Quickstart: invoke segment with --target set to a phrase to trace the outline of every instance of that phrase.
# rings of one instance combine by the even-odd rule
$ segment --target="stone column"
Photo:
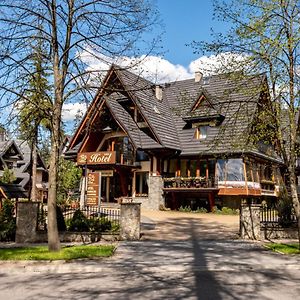
[[[140,238],[141,214],[141,204],[139,203],[121,203],[120,220],[120,235],[121,239],[126,240],[139,240]]]
[[[261,239],[260,222],[261,205],[259,204],[253,204],[251,201],[243,200],[242,201],[240,212],[240,235],[242,239],[250,239],[257,240]]]
[[[35,242],[36,236],[37,225],[38,215],[38,211],[39,203],[35,202],[18,202],[17,204],[17,208],[16,231],[16,243],[18,243]]]
[[[163,188],[163,180],[161,176],[149,176],[149,183],[148,202],[146,206],[146,204],[144,205],[143,203],[143,208],[154,210],[159,210],[160,206],[161,205],[165,205],[162,188]]]

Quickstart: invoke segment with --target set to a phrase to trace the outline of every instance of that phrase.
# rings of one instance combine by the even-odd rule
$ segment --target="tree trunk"
[[[30,197],[31,201],[36,201],[37,199],[36,194],[37,172],[37,155],[36,138],[32,144],[32,162],[31,179],[31,190]]]
[[[56,210],[56,204],[57,182],[58,155],[59,149],[60,122],[60,120],[58,116],[57,111],[54,107],[53,128],[51,140],[50,166],[49,169],[49,183],[48,206],[48,247],[49,251],[60,251],[60,243],[58,229],[57,225]]]
[[[297,193],[297,189],[295,172],[290,173],[289,175],[290,181],[291,195],[293,206],[297,220],[298,230],[298,236],[299,250],[300,248],[300,209],[299,198]]]

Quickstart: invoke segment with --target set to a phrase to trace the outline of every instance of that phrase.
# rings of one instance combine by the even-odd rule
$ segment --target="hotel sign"
[[[77,164],[80,165],[85,165],[85,164],[89,165],[108,164],[114,164],[116,161],[116,152],[114,151],[108,151],[104,152],[89,152],[79,153],[77,159]]]
[[[87,180],[86,200],[86,205],[89,206],[98,206],[99,202],[99,181],[100,177],[98,172],[94,172],[96,173],[88,173]]]

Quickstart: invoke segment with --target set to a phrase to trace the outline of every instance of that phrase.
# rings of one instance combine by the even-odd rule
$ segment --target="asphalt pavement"
[[[128,242],[120,242],[114,256],[108,259],[86,260],[81,260],[73,262],[19,262],[15,263],[5,262],[0,263],[0,299],[12,300],[19,299],[171,299],[281,299],[300,299],[300,256],[287,256],[265,250],[261,243],[236,240],[236,222],[208,219],[200,217],[195,218],[184,214],[175,215],[166,213],[155,217],[148,215],[144,216],[143,237],[142,241]]]

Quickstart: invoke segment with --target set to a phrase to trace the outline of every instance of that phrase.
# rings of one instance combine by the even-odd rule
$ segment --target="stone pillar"
[[[18,243],[35,242],[36,238],[37,225],[38,217],[38,213],[39,203],[35,202],[18,202],[17,204],[17,208],[16,231],[16,243]]]
[[[243,200],[242,201],[240,212],[240,235],[242,239],[248,239],[259,240],[261,237],[260,225],[260,221],[261,205],[259,204],[253,204],[251,201]]]
[[[121,239],[126,240],[139,240],[140,238],[141,214],[141,204],[139,203],[121,203],[120,220],[120,235]]]
[[[148,201],[147,206],[143,204],[143,208],[155,210],[159,210],[160,206],[161,205],[165,206],[165,200],[164,202],[162,187],[163,189],[163,180],[161,176],[149,176],[149,184]]]

